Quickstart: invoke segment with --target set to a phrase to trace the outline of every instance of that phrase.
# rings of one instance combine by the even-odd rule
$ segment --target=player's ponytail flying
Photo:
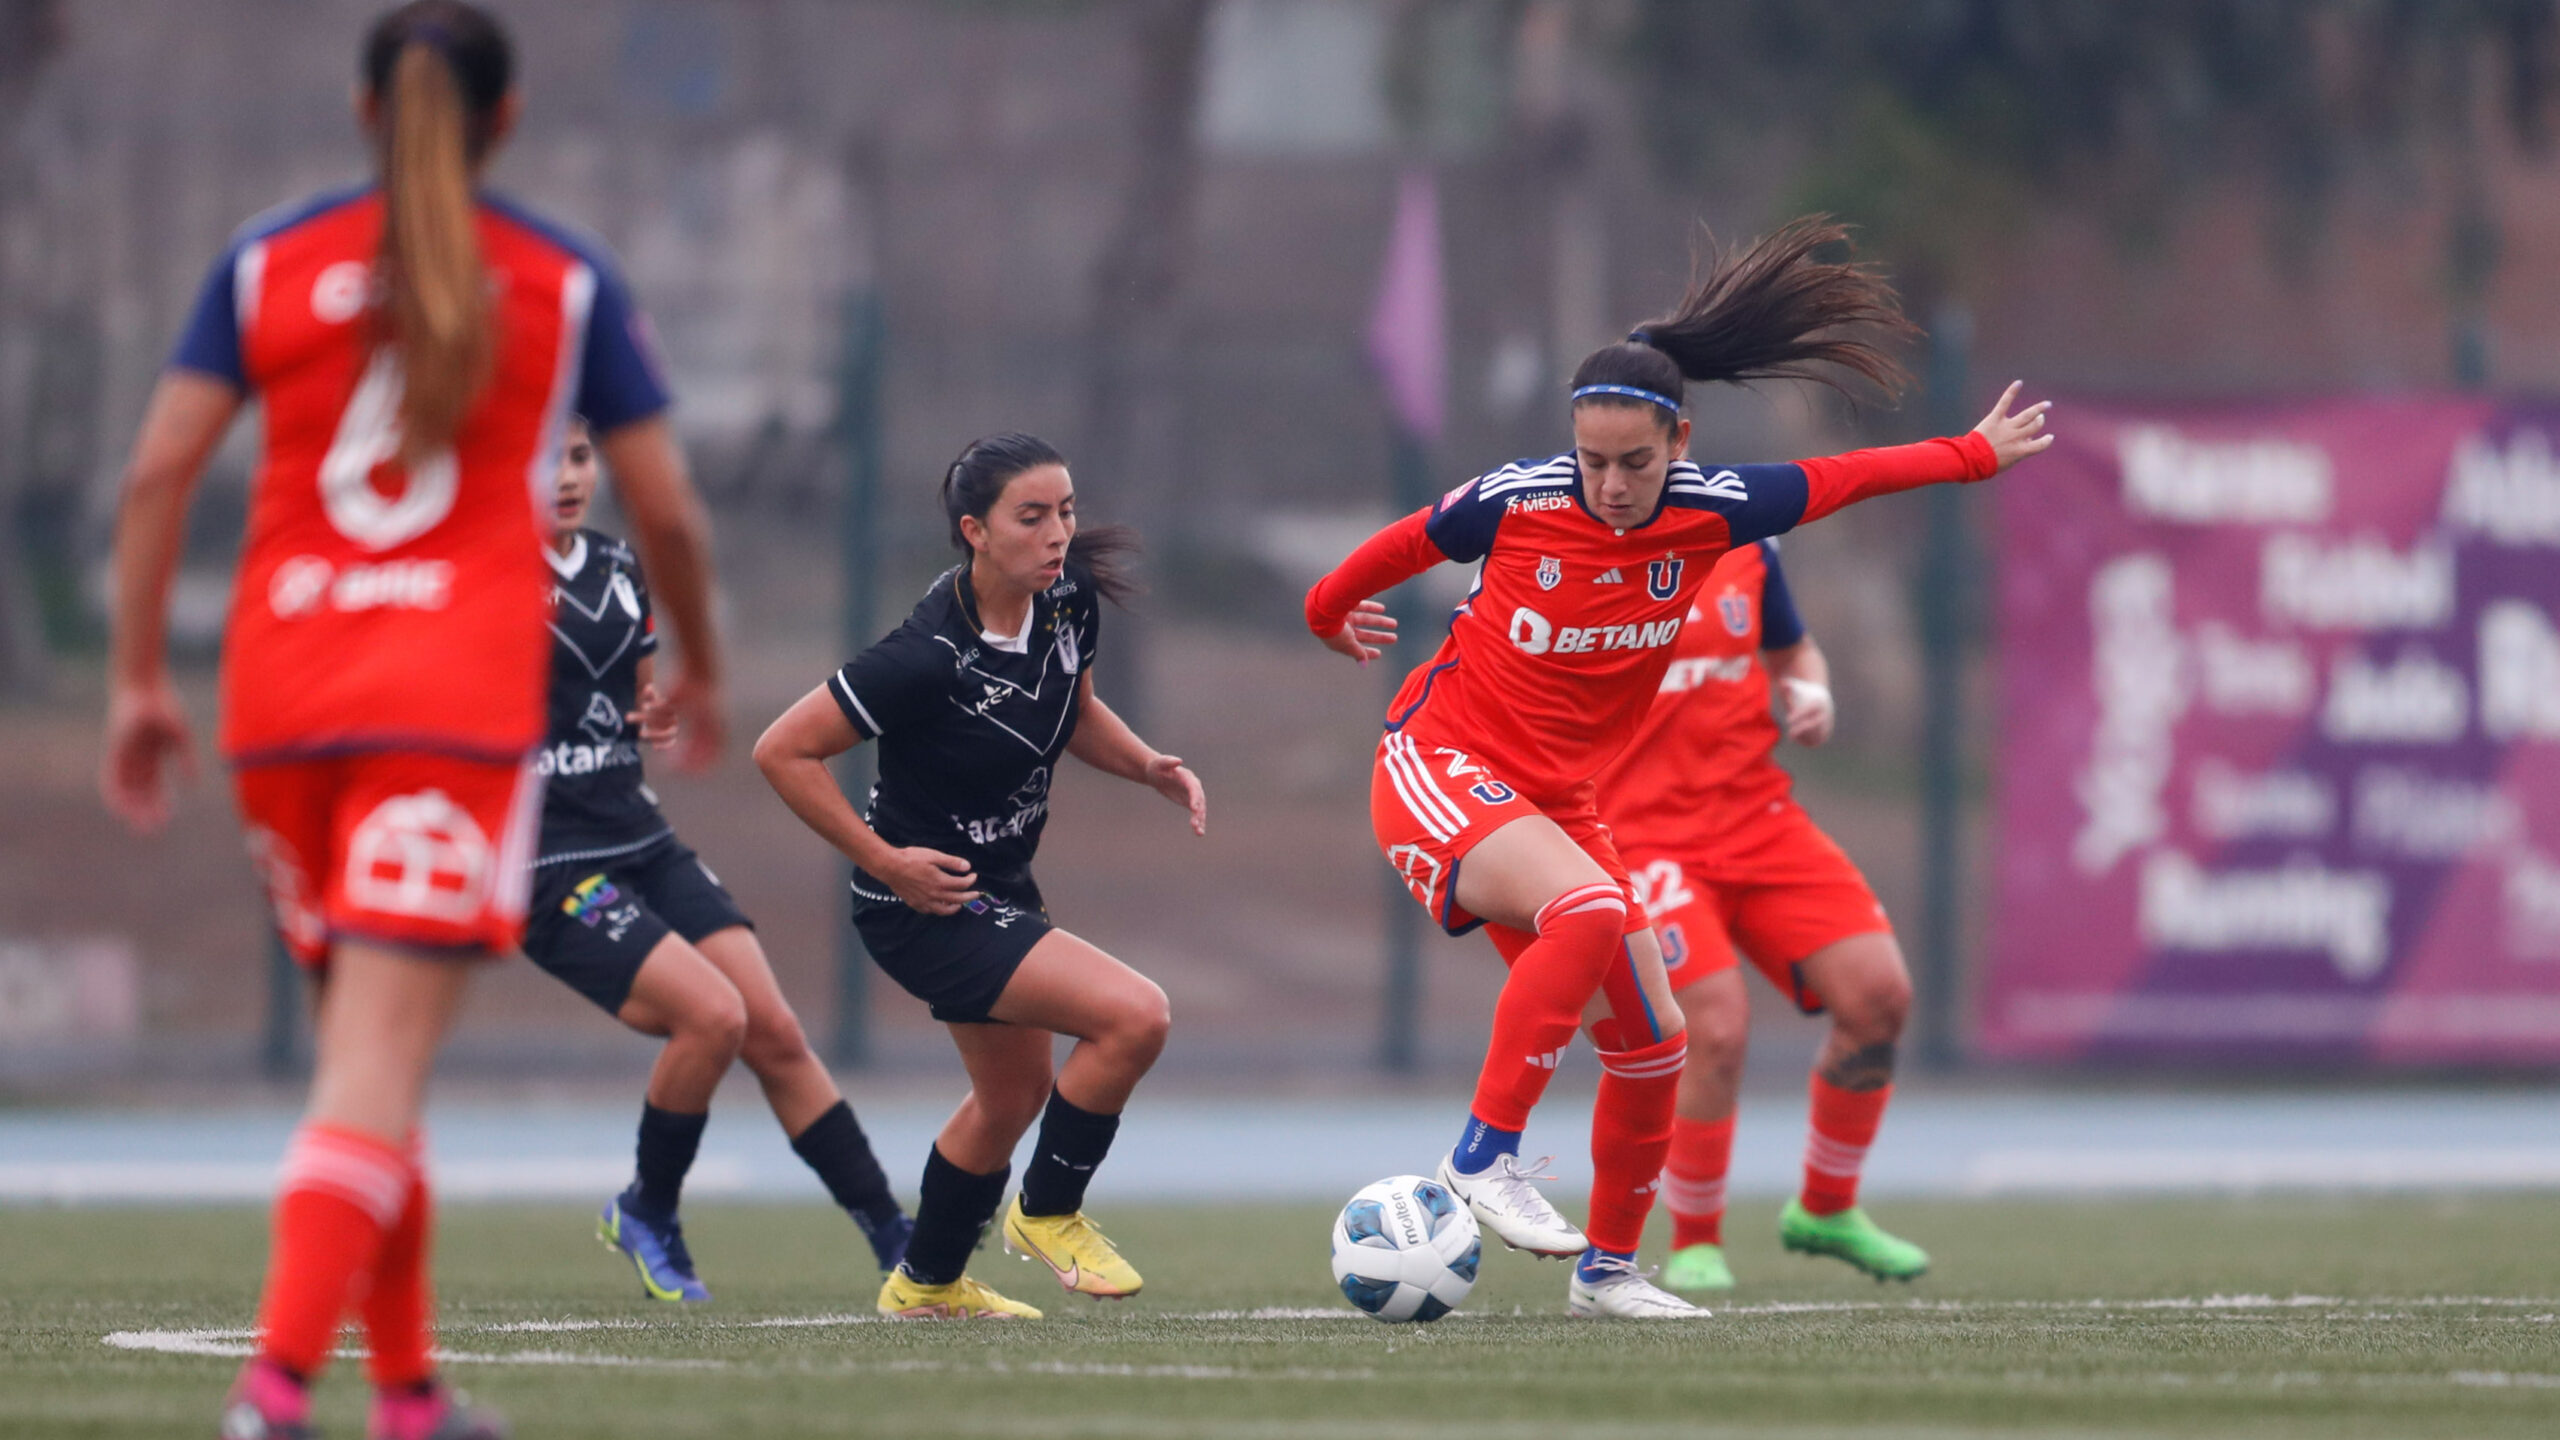
[[[388,334],[401,353],[405,376],[401,418],[404,455],[412,459],[448,446],[490,372],[493,339],[486,284],[476,230],[472,176],[491,140],[493,123],[511,81],[512,47],[490,16],[458,0],[420,0],[383,16],[369,36],[364,53],[365,80],[380,116],[380,172],[387,213],[380,262],[389,308]]]
[[[1066,466],[1065,456],[1046,441],[1022,432],[1008,432],[973,440],[947,468],[940,489],[952,545],[966,555],[972,551],[960,525],[964,516],[984,522],[1012,479],[1043,464]],[[1123,606],[1141,590],[1129,570],[1129,560],[1140,547],[1135,529],[1124,525],[1078,526],[1069,543],[1067,560],[1090,574],[1097,590],[1105,597]]]
[[[1584,359],[1571,380],[1577,404],[1663,405],[1667,418],[1684,397],[1685,381],[1738,383],[1759,379],[1804,379],[1840,387],[1839,371],[1853,372],[1888,392],[1898,390],[1909,377],[1887,346],[1919,332],[1903,314],[1891,284],[1872,268],[1853,263],[1815,260],[1817,250],[1847,241],[1847,228],[1821,215],[1797,219],[1737,253],[1710,242],[1699,273],[1670,314],[1647,321],[1622,342],[1604,347]]]

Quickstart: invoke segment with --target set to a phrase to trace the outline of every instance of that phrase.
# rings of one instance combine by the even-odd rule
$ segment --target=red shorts
[[[1768,822],[1743,836],[1721,837],[1713,859],[1655,851],[1637,852],[1631,864],[1636,895],[1656,929],[1674,991],[1735,966],[1744,955],[1805,1013],[1819,1013],[1824,1003],[1801,975],[1802,960],[1851,936],[1891,931],[1890,920],[1855,864],[1793,801],[1782,801],[1771,811]]]
[[[521,937],[542,787],[531,766],[398,751],[256,764],[237,769],[234,782],[250,849],[270,894],[280,932],[297,961],[309,967],[324,964],[331,941],[345,936],[428,950],[494,953],[513,949]]]
[[[1474,846],[1503,825],[1541,813],[1556,823],[1630,897],[1625,933],[1634,934],[1648,927],[1609,829],[1598,818],[1592,787],[1586,787],[1578,805],[1551,808],[1535,805],[1465,752],[1391,731],[1383,739],[1373,769],[1371,805],[1374,832],[1386,857],[1414,896],[1449,935],[1462,935],[1486,922],[1455,904],[1454,893],[1460,864]]]

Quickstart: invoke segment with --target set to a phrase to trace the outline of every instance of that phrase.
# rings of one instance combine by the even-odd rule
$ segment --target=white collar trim
[[[1028,637],[1036,617],[1037,599],[1036,594],[1026,606],[1025,617],[1019,632],[1011,635],[1000,635],[983,629],[979,632],[982,640],[994,648],[1008,653],[1027,654],[1029,647]]]
[[[564,580],[575,578],[582,570],[588,554],[588,539],[582,532],[575,535],[571,549],[565,557],[549,544],[542,547],[543,554],[553,570]]]

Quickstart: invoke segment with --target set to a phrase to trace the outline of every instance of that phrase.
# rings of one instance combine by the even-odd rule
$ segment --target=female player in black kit
[[[599,479],[595,447],[582,421],[572,421],[555,485],[555,537],[546,556],[555,575],[548,733],[536,768],[548,778],[524,949],[530,959],[636,1031],[668,1039],[651,1074],[639,1128],[636,1179],[601,1212],[599,1238],[632,1261],[649,1296],[671,1302],[707,1300],[676,1217],[680,1190],[706,1124],[711,1096],[733,1060],[744,1059],[796,1150],[867,1237],[883,1270],[895,1264],[910,1230],[856,1118],[804,1036],[742,911],[705,865],[674,834],[645,783],[637,738],[662,749],[675,741],[674,725],[651,684],[656,641],[646,587],[631,552],[615,538],[581,527]]]
[[[1205,834],[1205,794],[1180,759],[1152,751],[1092,690],[1101,597],[1120,598],[1128,587],[1115,562],[1133,543],[1117,526],[1077,533],[1073,485],[1060,453],[1033,437],[1009,433],[971,443],[944,475],[942,500],[962,562],[937,579],[905,623],[788,709],[757,742],[755,760],[798,817],[854,862],[853,918],[876,963],[950,1027],[972,1087],[928,1154],[911,1245],[882,1288],[877,1309],[898,1318],[1040,1317],[964,1273],[968,1257],[1003,1197],[1015,1144],[1037,1118],[1041,1133],[1004,1227],[1005,1246],[1047,1263],[1066,1289],[1103,1298],[1135,1294],[1141,1278],[1080,1211],[1086,1184],[1106,1153],[1131,1090],[1159,1054],[1170,1023],[1165,995],[1152,981],[1051,923],[1029,868],[1047,815],[1053,769],[1062,755],[1153,788],[1188,811],[1194,834]],[[825,767],[830,758],[872,738],[880,741],[880,779],[859,815]],[[1053,1035],[1078,1041],[1052,1078]]]

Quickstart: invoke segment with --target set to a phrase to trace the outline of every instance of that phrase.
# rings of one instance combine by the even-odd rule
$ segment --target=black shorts
[[[906,991],[929,1005],[933,1019],[946,1023],[993,1023],[989,1013],[1025,956],[1053,927],[1037,887],[1026,878],[998,893],[990,889],[968,907],[947,916],[927,915],[895,899],[879,899],[888,889],[875,878],[857,872],[852,904],[855,927],[877,966]]]
[[[720,930],[752,923],[693,851],[671,836],[636,852],[603,860],[540,866],[536,870],[522,949],[533,962],[611,1014],[618,1014],[646,957],[670,932],[693,944]]]

